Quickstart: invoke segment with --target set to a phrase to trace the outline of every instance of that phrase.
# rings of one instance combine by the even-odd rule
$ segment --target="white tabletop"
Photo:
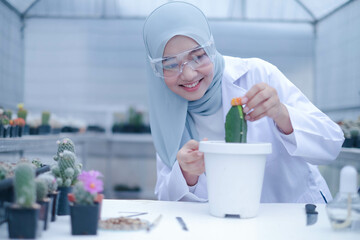
[[[252,219],[218,218],[210,215],[208,209],[208,203],[173,202],[161,201],[139,200],[103,200],[102,219],[113,217],[123,216],[118,212],[145,212],[149,213],[138,217],[140,218],[152,221],[162,213],[162,218],[158,226],[148,233],[144,230],[138,231],[108,231],[98,229],[98,236],[71,236],[70,216],[58,216],[57,221],[51,223],[48,230],[43,232],[41,239],[66,239],[70,238],[87,239],[139,239],[143,240],[150,239],[179,239],[183,240],[188,239],[260,239],[275,240],[284,239],[288,240],[301,239],[315,239],[320,240],[324,239],[328,240],[333,239],[339,240],[354,239],[360,240],[360,232],[345,232],[333,231],[330,226],[324,204],[317,204],[318,220],[316,224],[311,226],[306,226],[306,218],[304,204],[261,204],[258,216]],[[189,231],[183,231],[176,219],[177,216],[182,217],[187,225]],[[7,239],[7,225],[3,224],[0,228],[0,239]]]

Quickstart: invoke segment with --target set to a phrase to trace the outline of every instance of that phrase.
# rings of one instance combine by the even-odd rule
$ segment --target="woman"
[[[157,182],[155,192],[160,200],[189,201],[207,201],[206,179],[203,153],[198,151],[199,140],[205,138],[212,140],[224,140],[224,120],[232,98],[242,97],[248,123],[247,142],[272,142],[272,153],[267,158],[261,202],[282,202],[313,203],[326,202],[332,198],[325,181],[315,165],[328,163],[336,158],[341,148],[343,137],[341,129],[316,107],[274,66],[260,59],[245,59],[223,56],[216,51],[212,35],[206,18],[200,10],[191,4],[180,2],[172,2],[163,5],[153,11],[146,20],[143,31],[144,42],[152,72],[149,82],[149,100],[151,130],[157,154]]]

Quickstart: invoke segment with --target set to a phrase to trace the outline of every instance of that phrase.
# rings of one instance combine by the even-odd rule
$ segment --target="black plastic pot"
[[[0,138],[3,138],[4,132],[5,130],[3,125],[1,123],[0,126]]]
[[[59,197],[59,192],[53,192],[55,193],[48,194],[48,196],[51,200],[50,207],[51,218],[51,222],[54,222],[56,220],[56,216],[58,207]]]
[[[42,230],[47,230],[48,226],[49,216],[49,212],[50,198],[41,201],[36,202],[40,205],[39,218],[43,224]]]
[[[9,238],[34,239],[37,237],[38,219],[40,207],[36,208],[16,208],[12,206],[8,208],[8,228]]]
[[[10,126],[9,125],[5,125],[4,127],[3,125],[3,133],[2,137],[5,138],[9,137],[10,135]]]
[[[17,126],[11,126],[10,129],[10,136],[11,138],[18,137],[19,127]]]
[[[41,135],[46,135],[51,133],[51,129],[50,125],[40,125],[38,129],[38,134]]]
[[[96,202],[94,205],[74,205],[70,206],[71,218],[71,223],[72,235],[96,235],[97,233],[98,224],[99,210],[99,206]]]
[[[58,187],[59,195],[59,200],[58,204],[57,215],[70,215],[70,208],[68,199],[67,195],[72,192],[72,187]]]
[[[29,125],[25,125],[23,128],[22,136],[23,135],[29,135],[30,133],[30,129]]]

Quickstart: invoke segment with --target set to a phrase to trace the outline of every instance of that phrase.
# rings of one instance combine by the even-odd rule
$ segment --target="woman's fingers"
[[[281,109],[280,106],[281,104],[277,94],[276,90],[265,83],[260,83],[255,85],[248,91],[244,97],[247,99],[244,111],[246,114],[245,120],[254,121],[260,119],[265,116],[267,116],[274,119],[278,114]]]

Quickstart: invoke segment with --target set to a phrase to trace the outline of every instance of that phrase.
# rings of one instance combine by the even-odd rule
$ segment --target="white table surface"
[[[252,219],[220,218],[214,217],[209,214],[208,207],[208,203],[172,202],[162,201],[140,200],[104,200],[101,215],[102,219],[124,215],[118,212],[149,212],[145,215],[139,216],[139,218],[152,221],[162,213],[162,218],[158,226],[148,233],[144,230],[138,231],[120,231],[98,230],[98,236],[71,236],[70,216],[58,216],[56,222],[50,223],[49,229],[43,232],[39,239],[67,239],[71,238],[84,239],[139,239],[143,240],[150,239],[215,239],[219,240],[234,239],[260,239],[275,240],[284,239],[288,240],[301,239],[315,239],[320,240],[324,239],[328,240],[333,239],[339,240],[354,239],[360,240],[360,232],[345,232],[333,231],[328,220],[324,204],[317,204],[318,220],[316,224],[311,226],[306,226],[306,221],[305,208],[304,204],[261,204],[258,216]],[[179,224],[175,218],[177,216],[182,217],[188,226],[189,231],[183,231]],[[8,237],[7,228],[7,224],[0,225],[0,239],[5,239]]]

